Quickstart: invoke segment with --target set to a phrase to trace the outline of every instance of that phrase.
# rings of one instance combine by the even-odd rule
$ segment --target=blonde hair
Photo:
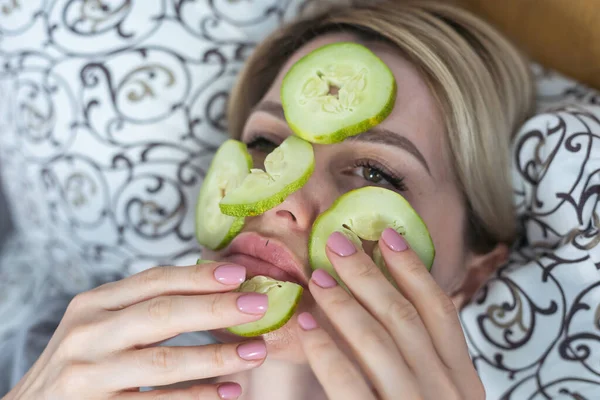
[[[363,38],[383,41],[394,46],[420,70],[437,100],[444,116],[454,174],[467,204],[468,213],[467,242],[473,251],[484,252],[499,242],[510,243],[515,239],[517,223],[512,200],[512,188],[510,178],[510,142],[513,135],[533,109],[533,84],[527,62],[510,42],[489,25],[468,12],[450,4],[436,1],[407,1],[393,0],[359,5],[332,8],[284,26],[261,43],[249,58],[231,94],[228,107],[228,122],[231,135],[239,138],[252,108],[264,95],[289,57],[306,42],[322,34],[332,32],[352,32]]]

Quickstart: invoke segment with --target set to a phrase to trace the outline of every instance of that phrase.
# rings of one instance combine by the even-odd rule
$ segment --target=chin
[[[307,361],[300,342],[297,335],[299,328],[297,321],[297,315],[306,311],[310,312],[314,315],[316,311],[315,303],[311,295],[305,290],[299,305],[294,314],[286,324],[280,328],[274,331],[260,336],[265,342],[267,346],[267,351],[269,359],[297,363],[306,363]],[[220,330],[209,331],[218,341],[226,343],[240,342],[254,339],[235,335],[224,329]]]

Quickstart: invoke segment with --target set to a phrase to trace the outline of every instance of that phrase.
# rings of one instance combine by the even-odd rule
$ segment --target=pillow
[[[97,285],[104,280],[132,274],[155,265],[190,265],[198,258],[199,248],[194,236],[194,206],[204,175],[217,146],[226,138],[225,104],[235,76],[256,42],[304,9],[310,0],[198,1],[115,1],[34,0],[2,2],[0,22],[0,176],[15,228],[0,255],[0,398],[35,362],[61,318],[71,295]]]
[[[473,360],[486,388],[489,399],[597,398],[600,391],[600,242],[598,198],[600,191],[600,106],[596,104],[600,94],[534,65],[538,78],[538,93],[540,97],[540,113],[528,121],[516,136],[513,148],[513,175],[515,199],[524,232],[523,241],[516,246],[507,265],[499,270],[468,306],[462,310],[461,315]]]
[[[598,0],[482,0],[456,0],[466,8],[488,20],[518,44],[534,59],[538,62],[572,77],[579,81],[600,90],[600,45],[600,29],[597,24],[600,19],[600,8]]]

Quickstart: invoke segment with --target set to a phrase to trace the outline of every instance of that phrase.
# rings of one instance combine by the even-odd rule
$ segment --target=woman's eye
[[[397,190],[402,191],[408,190],[404,182],[404,178],[396,176],[390,173],[385,172],[382,169],[375,166],[365,165],[357,165],[352,170],[353,174],[360,177],[366,181],[381,186],[391,186]]]
[[[385,179],[382,175],[381,171],[371,167],[359,167],[359,169],[362,169],[362,177],[366,180],[375,183],[380,183],[385,180]]]

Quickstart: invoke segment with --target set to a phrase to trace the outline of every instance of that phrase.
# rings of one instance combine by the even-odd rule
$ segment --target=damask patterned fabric
[[[600,399],[600,245],[598,210],[600,187],[600,95],[580,85],[537,68],[541,112],[525,124],[515,139],[513,151],[513,178],[516,204],[523,222],[524,239],[511,255],[511,259],[463,311],[461,316],[472,355],[490,399]]]
[[[238,70],[256,42],[312,4],[306,0],[31,0],[0,1],[0,169],[16,229],[0,257],[0,395],[16,382],[38,356],[61,317],[71,296],[98,284],[157,265],[193,265],[200,252],[194,237],[194,206],[199,188],[214,151],[226,137],[224,106]]]
[[[194,202],[210,159],[225,136],[224,104],[235,75],[256,42],[309,5],[307,0],[13,0],[0,2],[0,172],[12,210],[16,231],[0,256],[0,397],[13,385],[40,355],[74,293],[157,265],[194,263],[199,251],[193,233]],[[517,248],[510,263],[462,314],[474,360],[488,388],[489,398],[547,398],[579,393],[589,398],[598,388],[598,274],[595,262],[596,160],[591,152],[598,134],[598,112],[592,108],[543,114],[530,122],[519,135],[515,165],[516,199],[526,220],[528,247]],[[565,99],[595,103],[600,97],[575,84],[539,71],[543,104],[550,107]],[[181,337],[179,343],[200,343],[212,340],[200,334]]]
[[[12,228],[12,224],[8,207],[2,188],[2,182],[0,178],[0,252],[5,240],[11,232]]]

